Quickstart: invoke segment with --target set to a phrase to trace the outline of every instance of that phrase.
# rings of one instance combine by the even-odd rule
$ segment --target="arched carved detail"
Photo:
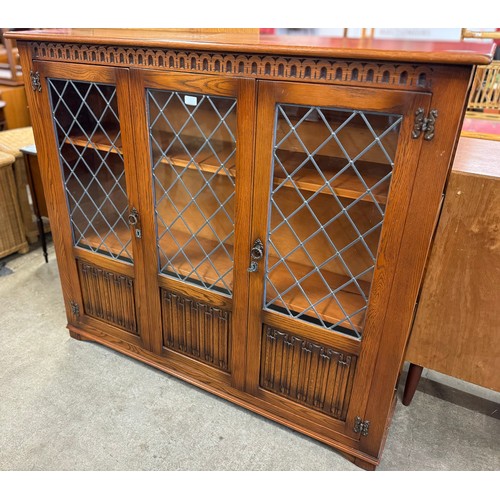
[[[332,80],[343,82],[348,81],[348,72],[349,68],[347,63],[338,63],[332,65],[332,76],[333,76]]]
[[[195,51],[186,51],[146,48],[129,48],[109,46],[93,46],[47,42],[31,42],[30,46],[33,59],[86,63],[86,64],[112,64],[116,66],[172,69],[176,71],[195,71],[208,74],[226,74],[256,78],[307,81],[329,82],[342,85],[354,85],[423,90],[432,88],[432,67],[408,64],[386,63],[371,61],[353,61],[306,57],[302,58],[281,56]]]
[[[262,69],[260,73],[260,76],[270,78],[274,78],[276,73],[275,58],[270,56],[265,56],[259,58],[261,62],[261,67]]]

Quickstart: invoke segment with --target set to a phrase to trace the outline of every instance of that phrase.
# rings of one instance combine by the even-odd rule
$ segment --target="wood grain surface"
[[[57,31],[17,33],[35,132],[70,329],[75,338],[92,339],[338,448],[367,469],[378,464],[394,405],[396,386],[436,220],[461,124],[472,70],[471,63],[489,60],[491,51],[457,51],[448,46],[391,43],[264,37],[249,34],[173,33],[98,30]],[[116,87],[128,205],[138,210],[139,220],[132,233],[133,263],[123,262],[74,246],[47,82],[47,77],[105,83]],[[376,182],[392,169],[392,181],[368,200],[352,175],[326,195],[324,175],[305,170],[296,190],[289,175],[281,195],[273,195],[282,179],[272,174],[277,123],[278,103],[296,107],[331,108],[333,115],[351,112],[351,128],[338,121],[331,136],[351,130],[341,141],[359,159],[374,141],[383,141],[390,153],[367,158],[357,166]],[[210,196],[194,195],[205,185],[194,174],[210,180],[208,186],[222,196],[234,189],[234,235],[228,242],[233,260],[231,294],[223,294],[196,284],[159,273],[160,251],[171,252],[172,245],[158,245],[157,216],[172,216],[178,205],[194,209],[191,197],[197,199],[204,217],[192,215],[196,228],[215,210]],[[156,162],[151,150],[150,119],[147,96],[151,89],[236,100],[236,157],[227,176],[216,175],[217,164],[211,154],[195,170],[187,155],[173,149],[172,159],[162,153],[174,135],[164,126],[158,126],[162,162]],[[266,308],[267,265],[273,262],[272,244],[283,246],[295,276],[318,267],[339,290],[355,299],[353,306],[367,316],[359,319],[358,335]],[[308,239],[313,222],[326,226],[330,218],[346,212],[357,220],[355,236],[346,220],[323,231],[336,238],[351,271],[326,261],[335,255],[320,238]],[[162,169],[171,162],[173,172],[182,172],[186,193],[173,195],[161,210],[155,200],[153,164]],[[311,279],[301,304],[281,294],[280,301],[304,312],[314,305],[321,316],[342,319],[323,299],[322,284]],[[435,108],[439,116],[433,141],[412,135],[420,108],[425,115]],[[127,295],[133,328],[123,328],[112,303],[126,283],[134,283]],[[321,152],[320,168],[331,175],[347,155],[340,147],[330,146]],[[363,240],[376,258],[363,256],[363,246],[353,244],[377,222],[366,222],[380,202],[384,223]],[[293,223],[294,233],[271,232],[276,201]],[[117,156],[99,136],[87,156],[95,166],[97,156],[103,155],[111,167]],[[293,128],[314,144],[324,125],[311,119]],[[291,140],[279,153],[290,170],[296,165],[299,142]],[[252,247],[259,238],[265,245],[257,270],[249,269]],[[78,258],[103,272],[86,280],[78,272]],[[290,254],[309,243],[309,257],[325,264],[306,264]],[[108,292],[103,302],[107,313],[86,314],[85,306],[99,310],[95,292]],[[199,144],[205,134],[185,126],[187,144]],[[387,117],[371,123],[368,134],[358,117],[370,114]],[[32,90],[28,74],[39,70],[42,91]],[[378,137],[387,128],[386,118],[398,126],[393,138]],[[100,275],[121,277],[111,294]],[[305,198],[310,215],[291,199],[294,192]],[[354,424],[359,420],[371,422],[366,437]],[[202,112],[199,125],[212,127],[218,124]],[[353,271],[360,278],[359,289],[345,281]],[[367,310],[365,299],[358,305],[356,293],[369,295]],[[218,216],[209,219],[215,225],[228,224]],[[207,231],[199,237],[218,243]],[[198,263],[196,250],[185,250]],[[88,147],[79,137],[75,148]],[[161,177],[173,187],[175,178]],[[187,243],[186,233],[174,235]],[[214,146],[226,152],[228,144]],[[65,160],[74,163],[80,155]],[[287,276],[277,273],[277,282]]]
[[[31,122],[26,95],[26,92],[24,86],[10,86],[0,85],[0,100],[5,101],[6,104],[4,110],[7,129],[13,129],[31,126]]]
[[[120,45],[132,45],[138,47],[154,47],[205,50],[232,51],[251,53],[269,53],[324,57],[350,57],[380,60],[461,64],[487,64],[491,61],[495,45],[491,43],[463,42],[438,42],[393,40],[335,38],[314,36],[266,35],[251,33],[206,33],[173,32],[168,30],[106,29],[91,29],[68,29],[34,30],[24,32],[19,31],[7,33],[6,37],[19,40],[40,41],[55,41],[69,43]]]
[[[408,361],[469,382],[498,391],[500,390],[500,157],[500,143],[478,139],[461,138],[459,145],[423,286],[406,356]]]

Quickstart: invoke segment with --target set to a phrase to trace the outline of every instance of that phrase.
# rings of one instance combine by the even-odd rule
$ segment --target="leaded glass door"
[[[159,319],[156,353],[195,369],[200,366],[213,377],[243,387],[244,354],[246,310],[248,293],[246,265],[250,211],[245,209],[245,196],[251,183],[253,125],[251,118],[254,111],[254,82],[242,79],[139,72],[133,74],[140,82],[139,90],[144,104],[145,133],[140,137],[147,145],[148,156],[143,161],[150,165],[142,182],[151,190],[147,195],[153,209],[152,224],[143,228],[154,243],[155,253],[151,252],[150,272],[155,276],[151,291],[160,299]]]
[[[250,390],[270,403],[292,408],[300,404],[304,417],[322,425],[328,416],[333,429],[355,436],[353,421],[362,416],[376,357],[376,346],[383,332],[382,323],[387,305],[381,302],[386,287],[390,287],[394,262],[387,262],[387,255],[397,255],[400,233],[391,231],[392,225],[404,220],[409,194],[398,186],[412,186],[421,141],[412,140],[413,119],[418,108],[428,106],[429,96],[420,94],[312,85],[261,82],[259,86],[258,150],[255,176],[261,180],[254,193],[254,214],[253,239],[261,245],[262,255],[248,256],[254,263],[251,275],[250,330],[254,346],[248,357]]]
[[[88,323],[130,342],[146,346],[148,333],[144,319],[139,316],[138,300],[144,285],[144,278],[135,275],[138,254],[140,259],[140,225],[135,214],[138,199],[134,169],[133,141],[130,131],[130,107],[128,95],[129,71],[95,66],[67,65],[63,68],[50,63],[40,63],[35,67],[39,72],[54,127],[54,147],[58,158],[63,189],[60,199],[66,204],[70,231],[65,238],[66,252],[73,257],[70,266],[77,274],[81,289],[72,291],[71,306],[79,323]]]

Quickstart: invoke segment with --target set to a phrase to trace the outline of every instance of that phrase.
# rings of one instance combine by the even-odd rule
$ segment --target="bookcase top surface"
[[[283,36],[248,33],[196,32],[162,29],[143,29],[65,28],[9,32],[6,36],[21,41],[47,42],[160,48],[222,52],[236,52],[252,54],[268,54],[301,57],[322,57],[431,63],[473,65],[491,63],[496,45],[491,42],[457,42],[362,39],[287,35]]]

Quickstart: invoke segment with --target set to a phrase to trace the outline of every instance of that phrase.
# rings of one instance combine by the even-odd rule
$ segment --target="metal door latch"
[[[258,238],[254,243],[250,252],[251,258],[250,268],[246,269],[250,272],[256,272],[258,269],[258,261],[261,260],[264,254],[264,247],[262,241]]]
[[[128,216],[128,222],[130,226],[134,226],[135,232],[135,236],[140,239],[142,237],[142,233],[140,228],[138,227],[139,223],[139,214],[136,208],[132,208]]]

